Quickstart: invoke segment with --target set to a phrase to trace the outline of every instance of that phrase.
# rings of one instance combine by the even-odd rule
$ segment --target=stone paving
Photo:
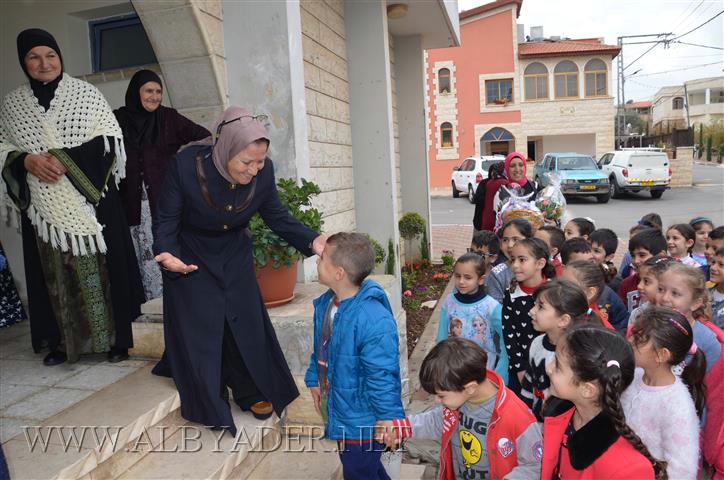
[[[148,361],[132,359],[115,364],[108,364],[104,355],[85,355],[76,363],[46,367],[41,363],[46,352],[35,354],[32,349],[30,337],[29,322],[25,321],[0,330],[0,443],[4,443],[23,431],[22,426],[38,425],[45,420],[142,367],[148,364]]]

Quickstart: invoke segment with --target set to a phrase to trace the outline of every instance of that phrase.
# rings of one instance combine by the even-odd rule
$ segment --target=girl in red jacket
[[[544,446],[541,480],[557,479],[609,479],[666,479],[666,465],[652,457],[645,445],[626,423],[620,399],[622,392],[633,381],[635,365],[632,348],[624,338],[614,331],[599,326],[583,324],[571,327],[567,332],[565,339],[557,345],[555,359],[548,365],[548,372],[551,382],[551,394],[572,402],[574,407],[559,416],[544,418]]]

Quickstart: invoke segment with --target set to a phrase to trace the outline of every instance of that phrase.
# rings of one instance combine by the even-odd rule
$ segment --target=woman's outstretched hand
[[[312,247],[313,252],[317,255],[321,255],[324,250],[328,236],[324,234],[321,234],[313,240]]]
[[[197,270],[199,266],[193,265],[187,265],[176,257],[167,252],[162,252],[153,259],[164,269],[171,272],[186,274]]]

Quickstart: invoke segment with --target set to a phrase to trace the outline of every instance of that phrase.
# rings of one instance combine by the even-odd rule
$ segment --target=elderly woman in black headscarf
[[[163,90],[161,79],[154,71],[144,69],[135,73],[129,83],[125,96],[125,106],[114,111],[122,131],[127,154],[126,177],[120,184],[120,192],[141,272],[146,298],[161,297],[161,272],[153,259],[152,246],[151,219],[155,212],[169,163],[181,146],[207,137],[211,134],[206,129],[183,116],[174,109],[161,105]]]
[[[228,402],[228,386],[232,389],[234,400],[243,410],[250,410],[258,418],[268,417],[274,411],[280,415],[285,407],[299,394],[263,303],[253,268],[252,241],[247,228],[251,217],[257,212],[274,231],[307,256],[322,252],[327,238],[309,229],[291,215],[279,200],[272,161],[267,156],[269,137],[263,124],[266,117],[238,107],[229,107],[213,127],[216,135],[182,150],[171,163],[154,221],[154,251],[163,270],[165,356],[153,372],[159,374],[171,374],[180,393],[182,414],[186,419],[208,426],[226,428],[236,433]]]
[[[0,108],[0,162],[3,180],[0,184],[0,203],[22,213],[23,249],[28,290],[33,348],[37,353],[47,346],[50,351],[44,359],[46,366],[76,360],[81,353],[108,352],[109,361],[119,361],[128,357],[128,348],[133,346],[131,323],[139,314],[144,297],[134,251],[117,188],[117,184],[125,173],[125,155],[120,128],[105,98],[94,86],[63,73],[62,53],[52,35],[41,29],[28,29],[18,35],[17,48],[20,65],[30,81],[7,94]]]

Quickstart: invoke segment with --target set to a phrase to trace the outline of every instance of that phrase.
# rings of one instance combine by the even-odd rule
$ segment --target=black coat
[[[139,148],[130,136],[134,134],[127,117],[121,114],[119,109],[114,111],[123,132],[127,157],[126,170],[126,176],[120,185],[120,192],[129,226],[140,225],[142,185],[146,186],[150,209],[152,217],[155,213],[169,163],[180,147],[194,141],[202,139],[211,135],[209,131],[178,113],[175,109],[161,106],[159,134],[155,145]]]
[[[299,394],[261,297],[253,268],[252,241],[246,229],[252,215],[258,211],[272,229],[307,256],[312,255],[311,243],[318,234],[297,221],[280,202],[276,188],[273,163],[269,159],[257,176],[256,193],[249,207],[239,213],[225,210],[227,205],[241,205],[251,189],[250,185],[231,186],[217,171],[211,158],[211,148],[194,146],[182,151],[171,163],[154,223],[154,253],[169,252],[187,264],[197,264],[198,270],[185,275],[163,271],[164,321],[167,360],[181,398],[181,409],[183,418],[209,426],[228,426],[233,434],[235,429],[228,403],[221,397],[221,348],[226,321],[250,374],[260,392],[270,401],[278,415]],[[210,195],[220,209],[213,208],[204,199],[197,175],[196,163],[198,156],[202,158]]]

